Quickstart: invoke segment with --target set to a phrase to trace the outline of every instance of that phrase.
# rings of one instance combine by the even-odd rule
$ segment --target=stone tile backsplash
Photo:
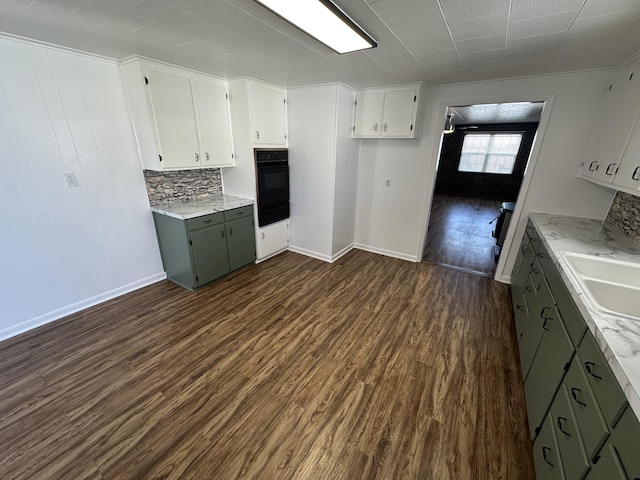
[[[607,216],[606,220],[621,229],[627,234],[639,241],[640,241],[640,197],[618,191]]]
[[[169,172],[161,172],[145,170],[144,173],[149,200],[151,205],[155,205],[164,201],[171,200],[189,200],[199,198],[205,198],[215,195],[223,194],[222,187],[221,174],[219,169],[203,169],[201,170],[185,170]]]

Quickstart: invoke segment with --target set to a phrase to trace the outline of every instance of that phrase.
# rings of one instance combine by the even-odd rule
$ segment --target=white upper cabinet
[[[580,174],[584,177],[594,179],[600,182],[613,183],[618,169],[640,111],[640,75],[634,75],[635,65],[617,72],[608,88],[585,155]]]
[[[407,85],[407,86],[368,90],[356,93],[356,97],[354,118],[353,137],[358,138],[419,138],[421,134],[423,93],[422,84]]]
[[[224,81],[190,71],[138,59],[123,62],[122,71],[143,168],[157,171],[229,166],[233,165],[231,129],[226,85]]]
[[[635,127],[616,173],[613,183],[614,187],[624,191],[638,195],[640,188],[640,121],[636,120]]]
[[[249,106],[251,113],[251,127],[253,143],[263,145],[286,145],[287,141],[286,134],[286,95],[284,89],[273,86],[260,84],[252,82],[248,84],[249,100]]]

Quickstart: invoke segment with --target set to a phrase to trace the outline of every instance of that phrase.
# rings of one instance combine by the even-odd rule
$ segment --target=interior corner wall
[[[538,123],[494,124],[479,125],[477,129],[463,129],[458,126],[454,132],[443,136],[442,144],[435,186],[435,193],[440,195],[461,196],[501,201],[514,202],[517,198],[537,129]],[[522,133],[521,144],[515,160],[512,173],[508,174],[499,174],[459,171],[459,166],[465,135],[477,133],[493,133],[507,132]]]
[[[126,292],[165,278],[161,261],[143,175],[118,63],[16,40],[0,38],[0,202],[3,206],[0,223],[0,339],[9,337]],[[66,187],[64,173],[75,173],[78,186]]]
[[[545,131],[539,140],[535,165],[530,165],[531,172],[527,187],[520,192],[519,202],[523,214],[513,221],[504,251],[509,254],[503,269],[496,274],[498,279],[508,279],[517,248],[510,249],[513,238],[521,236],[528,212],[537,211],[566,215],[605,219],[614,192],[579,179],[577,173],[612,72],[607,70],[569,74],[529,77],[435,87],[428,88],[422,139],[410,140],[362,140],[359,158],[355,237],[357,243],[367,249],[417,261],[421,258],[435,180],[439,148],[446,115],[446,106],[519,101],[535,101],[545,98],[553,99]],[[391,181],[390,187],[385,186],[387,178]]]

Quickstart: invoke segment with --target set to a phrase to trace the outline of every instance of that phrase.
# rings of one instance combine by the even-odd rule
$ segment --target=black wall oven
[[[289,218],[289,181],[288,158],[288,149],[254,149],[256,168],[258,219],[259,226],[261,227]]]

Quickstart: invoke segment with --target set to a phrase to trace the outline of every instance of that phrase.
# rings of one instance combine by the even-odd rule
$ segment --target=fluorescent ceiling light
[[[254,0],[302,30],[338,53],[344,53],[376,47],[377,43],[339,8],[329,0]]]

